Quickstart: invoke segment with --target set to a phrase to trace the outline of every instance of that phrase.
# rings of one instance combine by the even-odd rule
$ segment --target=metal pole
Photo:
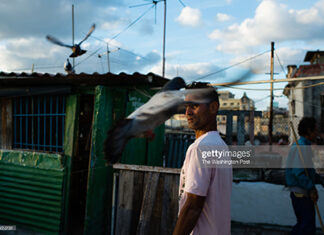
[[[166,12],[167,8],[166,4],[166,0],[164,0],[164,24],[163,39],[163,52],[162,67],[162,76],[164,79],[165,75],[165,51],[166,35]]]
[[[109,55],[110,51],[109,50],[109,46],[107,42],[107,59],[108,69],[108,73],[110,73],[110,60]]]
[[[74,46],[74,4],[72,4],[72,46]],[[73,70],[75,66],[75,58],[72,59],[73,63]]]
[[[269,124],[269,128],[268,126],[269,132],[269,145],[272,145],[272,140],[273,134],[272,136],[273,128],[273,82],[271,82],[270,85],[270,108],[269,113],[270,111]],[[274,42],[271,42],[271,63],[270,80],[273,81],[274,65]]]

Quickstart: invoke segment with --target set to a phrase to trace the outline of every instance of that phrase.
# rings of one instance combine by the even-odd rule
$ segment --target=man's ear
[[[215,101],[214,100],[211,104],[210,102],[209,108],[210,112],[214,114],[216,114],[218,110],[219,106],[219,103]]]

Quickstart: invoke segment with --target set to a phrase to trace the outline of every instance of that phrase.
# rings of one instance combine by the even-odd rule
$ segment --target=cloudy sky
[[[284,78],[287,64],[301,65],[307,50],[323,50],[324,36],[324,0],[216,0],[167,0],[166,63],[166,77],[183,76],[188,82],[200,79],[215,83],[228,81],[236,78],[249,69],[254,73],[250,80],[269,79],[270,61],[270,42],[275,41],[275,66],[276,78]],[[110,49],[110,66],[113,73],[153,72],[161,75],[162,67],[162,46],[164,5],[162,1],[157,3],[156,7],[148,0],[28,0],[1,0],[0,5],[0,70],[7,72],[30,72],[33,64],[35,72],[64,73],[63,65],[71,52],[69,48],[60,47],[47,41],[45,37],[50,34],[67,44],[72,44],[72,34],[71,9],[73,3],[75,8],[75,41],[80,42],[93,24],[97,25],[91,37],[82,44],[87,53],[76,59],[76,72],[97,73],[106,73],[108,69],[106,51],[107,42]],[[244,91],[256,101],[257,109],[265,109],[269,102],[266,98],[268,91],[259,89],[268,89],[269,85],[242,87],[230,90],[240,97]],[[287,101],[282,95],[282,90],[277,90],[275,100],[282,107],[287,106]],[[274,88],[281,88],[286,84],[276,84]],[[205,77],[208,73],[213,75]],[[102,54],[100,59],[97,54]]]

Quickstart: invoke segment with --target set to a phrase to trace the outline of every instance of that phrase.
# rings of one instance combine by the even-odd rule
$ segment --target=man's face
[[[312,141],[313,142],[315,142],[318,135],[317,126],[313,129],[315,130],[310,130],[312,129],[308,128],[308,139]]]
[[[186,116],[188,123],[188,127],[194,130],[201,130],[205,129],[209,124],[210,126],[210,122],[215,122],[215,115],[210,113],[209,105],[207,104],[196,104],[192,103],[194,104],[187,104],[186,107]],[[193,96],[192,98],[189,94],[185,99],[185,101],[194,101]]]

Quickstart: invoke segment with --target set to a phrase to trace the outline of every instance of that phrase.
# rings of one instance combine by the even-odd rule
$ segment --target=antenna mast
[[[72,46],[74,46],[74,4],[72,4]],[[75,59],[74,57],[72,61],[73,61],[72,65],[73,63],[73,70],[75,66]]]
[[[162,76],[164,79],[165,75],[165,51],[166,35],[166,12],[167,8],[166,4],[166,0],[162,0],[164,1],[164,23],[163,38],[163,52],[162,67]]]

